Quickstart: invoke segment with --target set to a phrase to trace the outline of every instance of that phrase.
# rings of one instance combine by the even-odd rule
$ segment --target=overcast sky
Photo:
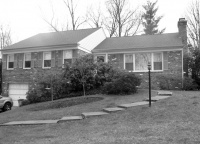
[[[49,27],[42,18],[42,15],[45,15],[47,18],[52,16],[51,7],[51,3],[53,6],[57,17],[59,17],[60,23],[64,23],[67,18],[67,10],[65,4],[64,6],[63,0],[0,0],[0,24],[7,25],[11,27],[13,39],[13,42],[17,42],[39,33],[47,32],[51,31]],[[157,6],[159,6],[158,15],[164,15],[164,17],[159,24],[160,29],[166,27],[165,33],[172,33],[178,31],[177,26],[178,19],[184,16],[189,4],[193,0],[158,0]],[[106,0],[78,0],[77,11],[77,15],[84,16],[89,8],[92,6],[95,9],[100,4],[104,10],[104,5]],[[147,0],[130,0],[131,7],[135,8],[144,4]],[[89,28],[88,25],[84,25],[80,28]]]

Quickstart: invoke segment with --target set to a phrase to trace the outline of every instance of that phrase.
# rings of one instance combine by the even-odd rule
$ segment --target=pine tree
[[[143,7],[145,11],[142,16],[143,20],[144,31],[146,35],[162,34],[165,30],[165,28],[160,31],[158,29],[158,24],[163,17],[164,16],[160,16],[156,17],[156,13],[158,9],[158,7],[155,7],[157,3],[157,1],[153,2],[149,1],[148,0],[146,5],[143,5]]]

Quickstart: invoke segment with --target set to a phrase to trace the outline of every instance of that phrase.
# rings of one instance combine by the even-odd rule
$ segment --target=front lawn
[[[62,144],[113,144],[185,144],[200,144],[200,92],[173,91],[173,96],[167,99],[159,101],[153,104],[150,109],[147,105],[130,108],[125,111],[115,113],[99,117],[90,118],[78,121],[66,122],[51,125],[29,126],[20,126],[0,127],[0,143],[7,144],[5,143],[13,144],[11,143],[30,144],[32,143],[37,144],[43,143]],[[128,96],[123,98],[121,95],[88,104],[78,105],[74,106],[73,105],[73,112],[89,110],[83,107],[90,107],[91,111],[94,111],[101,108],[98,106],[112,106],[123,101],[123,99],[132,103],[132,99]],[[148,96],[148,90],[144,91],[140,90],[138,94],[134,95],[135,99],[139,100],[140,96],[144,98]],[[9,113],[15,114],[11,111],[6,113],[0,113],[0,120],[3,114],[3,118],[7,116],[7,118],[12,117]],[[65,111],[72,111],[70,108],[64,108]],[[22,107],[17,110],[26,112]],[[35,112],[41,115],[37,116],[42,116],[40,111]],[[53,108],[52,113],[56,115],[56,113]],[[98,109],[94,109],[96,105]],[[62,111],[57,110],[58,113]],[[29,119],[30,115],[28,115]]]
[[[99,95],[83,97],[78,97],[61,99],[53,102],[49,101],[50,102],[45,102],[34,104],[29,105],[17,108],[7,112],[0,113],[0,124],[3,123],[13,121],[35,120],[59,119],[65,116],[75,115],[79,115],[84,112],[95,111],[99,111],[106,107],[116,106],[118,104],[128,103],[133,102],[142,101],[143,99],[148,97],[148,91],[146,90],[139,90],[136,94],[132,95],[122,96],[115,96]],[[152,91],[152,95],[156,95],[156,91]]]

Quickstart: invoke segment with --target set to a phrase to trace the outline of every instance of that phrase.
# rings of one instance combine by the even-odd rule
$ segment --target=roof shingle
[[[112,50],[119,49],[124,50],[122,49],[140,48],[147,48],[168,47],[172,47],[183,46],[183,45],[178,33],[169,33],[167,34],[148,35],[139,35],[127,37],[120,37],[108,38],[106,39],[97,46],[93,51],[94,52],[96,52],[106,50]]]
[[[4,48],[6,49],[10,49],[25,48],[34,47],[49,46],[62,45],[73,44],[77,44],[78,42],[94,32],[100,28],[92,28],[90,29],[72,30],[65,31],[59,32],[44,33],[38,34],[36,35],[21,41],[10,46]]]

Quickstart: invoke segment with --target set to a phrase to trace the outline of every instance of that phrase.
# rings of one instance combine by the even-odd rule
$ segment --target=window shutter
[[[23,61],[24,53],[20,53],[22,54],[19,54],[19,61],[18,62],[19,68],[23,68]]]
[[[18,55],[19,54],[14,54],[14,68],[18,68],[17,67]]]
[[[7,69],[7,54],[3,54],[3,69]]]
[[[35,63],[34,58],[34,53],[31,53],[31,68],[34,68]]]
[[[43,61],[43,52],[38,52],[38,67],[42,67]]]
[[[163,60],[164,66],[163,65],[164,69],[164,70],[168,70],[168,53],[167,52],[163,52],[163,56],[164,62]]]
[[[63,65],[63,50],[60,50],[58,53],[58,67],[62,67]]]
[[[121,54],[119,56],[119,67],[122,69],[124,69],[124,56],[125,55]]]
[[[52,51],[51,54],[51,67],[55,67],[55,51]]]

